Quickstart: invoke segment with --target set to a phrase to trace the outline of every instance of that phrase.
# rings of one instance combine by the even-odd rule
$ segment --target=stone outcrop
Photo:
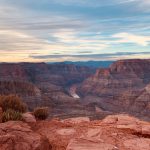
[[[86,140],[82,139],[74,139],[76,140],[72,140],[69,144],[66,150],[117,150],[119,149],[115,146],[114,145],[103,142],[99,142],[95,143],[95,141]]]
[[[71,118],[63,120],[62,121],[62,122],[67,123],[71,123],[76,124],[86,122],[90,122],[90,121],[89,117],[79,117],[75,118]]]
[[[120,114],[118,115],[111,115],[102,120],[84,121],[88,118],[82,119],[83,121],[79,121],[78,122],[79,118],[73,118],[67,119],[70,121],[56,119],[44,121],[38,121],[34,123],[32,122],[27,124],[27,123],[19,121],[11,121],[4,123],[0,123],[0,149],[3,150],[63,150],[150,150],[150,123],[145,121],[140,120],[131,116],[124,114]],[[74,121],[77,120],[77,122]]]
[[[84,122],[74,123],[74,121],[71,122],[72,119],[68,122],[58,120],[46,121],[39,122],[33,127],[36,132],[41,134],[47,137],[48,138],[53,150],[130,150],[149,150],[150,148],[150,123],[148,122],[142,121],[138,119],[125,114],[121,114],[119,115],[113,115],[109,116],[102,120],[97,120],[88,122]],[[76,119],[75,117],[74,120]]]
[[[28,123],[35,123],[36,121],[36,119],[34,115],[33,115],[29,112],[25,113],[23,113],[22,116],[23,120]]]
[[[44,136],[39,135],[41,134],[36,133],[31,130],[30,125],[29,127],[26,123],[20,122],[15,122],[11,121],[6,123],[1,123],[0,126],[0,149],[3,150],[51,150],[51,144],[50,146],[48,139]]]

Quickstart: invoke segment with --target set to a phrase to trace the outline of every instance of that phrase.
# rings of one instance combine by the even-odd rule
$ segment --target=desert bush
[[[21,101],[23,100],[17,96],[13,95],[9,95],[7,96],[0,96],[0,107],[4,110],[2,111],[7,111],[9,109],[13,109],[14,110],[22,113],[26,111],[27,109],[27,105]]]
[[[2,117],[2,122],[6,122],[11,120],[14,121],[22,121],[22,114],[19,112],[15,111],[12,109],[8,109],[7,111],[3,112]]]
[[[39,108],[35,108],[33,113],[36,118],[40,120],[44,120],[49,116],[48,107],[37,107]]]

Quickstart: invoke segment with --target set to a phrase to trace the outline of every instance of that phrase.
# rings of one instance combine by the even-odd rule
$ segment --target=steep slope
[[[87,67],[81,67],[73,65],[68,65],[61,63],[56,64],[34,63],[0,64],[0,94],[16,94],[22,97],[29,107],[29,109],[42,105],[47,106],[53,108],[51,114],[59,117],[60,115],[65,117],[70,116],[77,116],[81,115],[83,116],[87,115],[94,118],[101,118],[109,114],[121,112],[126,112],[150,120],[150,60],[123,60],[113,63],[109,68],[103,69],[97,69],[95,74],[95,70]]]
[[[50,106],[55,108],[61,106],[61,108],[63,104],[68,105],[71,103],[75,103],[74,98],[70,96],[67,90],[69,86],[75,83],[78,83],[82,81],[86,78],[93,74],[95,70],[87,67],[80,67],[73,65],[57,64],[35,63],[21,63],[15,64],[3,63],[1,64],[0,65],[0,94],[16,94],[22,97],[29,107],[29,109],[31,109],[37,106],[42,105]]]
[[[109,67],[111,68],[105,69],[98,69],[95,74],[91,77],[90,77],[83,82],[78,89],[78,94],[83,98],[85,103],[91,103],[96,102],[98,106],[104,109],[105,110],[107,110],[115,112],[127,112],[132,113],[136,115],[145,115],[149,117],[149,107],[150,101],[148,92],[146,92],[146,87],[150,82],[150,60],[122,60],[117,62],[116,62]],[[145,100],[145,96],[143,95],[147,95],[147,99]]]

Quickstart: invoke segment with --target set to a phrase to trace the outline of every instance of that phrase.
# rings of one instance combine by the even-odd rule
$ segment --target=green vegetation
[[[22,114],[19,112],[15,111],[12,109],[7,109],[4,113],[3,111],[2,118],[2,122],[6,122],[11,120],[14,121],[18,121],[22,120]]]
[[[39,107],[35,109],[33,113],[36,118],[40,120],[45,120],[49,115],[48,108],[46,107]]]

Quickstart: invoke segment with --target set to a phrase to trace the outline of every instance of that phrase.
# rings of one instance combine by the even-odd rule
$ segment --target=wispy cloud
[[[0,61],[8,61],[13,58],[13,61],[37,61],[39,60],[29,56],[36,52],[36,55],[49,56],[55,54],[59,54],[66,57],[60,57],[63,59],[89,59],[90,55],[94,59],[93,54],[98,56],[104,53],[119,53],[112,58],[110,57],[102,57],[108,59],[120,58],[119,56],[120,52],[124,52],[128,51],[133,52],[145,52],[149,51],[150,37],[150,27],[149,12],[150,4],[149,0],[100,0],[102,1],[94,0],[84,0],[86,1],[78,0],[44,0],[40,1],[34,0],[27,0],[23,1],[17,0],[8,0],[10,1],[0,0],[1,5],[0,8],[0,54]],[[43,57],[42,61],[47,61],[49,57]],[[145,56],[143,53],[136,55],[136,57]],[[59,61],[60,56],[52,58]],[[83,54],[89,54],[89,57],[83,57]],[[129,55],[134,58],[135,55]],[[82,58],[78,56],[82,54]],[[75,55],[79,57],[72,57]]]
[[[34,59],[41,60],[39,59],[44,60],[42,59],[49,61],[57,59],[61,60],[59,61],[66,60],[83,60],[81,61],[86,60],[105,60],[103,59],[111,60],[109,59],[113,60],[120,59],[133,58],[137,58],[140,56],[138,55],[143,56],[148,56],[144,58],[146,58],[150,56],[150,52],[117,52],[115,53],[111,53],[95,54],[90,54],[74,55],[31,55],[30,57]]]
[[[81,5],[85,6],[94,7],[100,7],[109,6],[118,5],[130,3],[136,2],[136,3],[138,2],[143,3],[142,1],[144,1],[144,3],[146,3],[148,2],[145,2],[149,0],[101,0],[102,1],[92,0],[93,1],[89,0],[81,0],[83,1],[79,0],[52,0],[53,2],[64,5],[77,5],[81,6]]]
[[[150,43],[150,36],[142,36],[129,33],[119,33],[112,36],[114,38],[118,38],[117,42],[120,43],[132,43],[137,44],[143,46],[148,46]]]

